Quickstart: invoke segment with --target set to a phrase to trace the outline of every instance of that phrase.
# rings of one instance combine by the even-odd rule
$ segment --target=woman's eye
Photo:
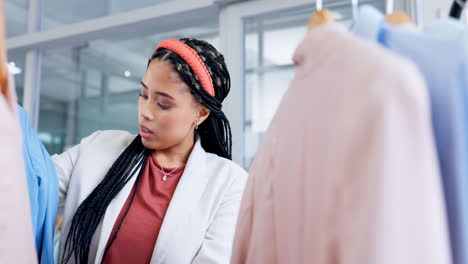
[[[148,99],[148,96],[141,93],[140,92],[139,96],[144,99],[146,99],[144,100]]]
[[[158,103],[158,106],[163,110],[168,110],[172,107],[164,105],[160,103]]]

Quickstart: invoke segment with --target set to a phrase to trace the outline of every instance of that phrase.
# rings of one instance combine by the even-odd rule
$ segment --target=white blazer
[[[185,170],[179,182],[164,219],[154,249],[151,264],[162,263],[176,264],[191,263],[229,263],[231,254],[234,233],[241,199],[247,177],[246,172],[233,162],[210,153],[205,152],[198,138],[187,162]],[[75,211],[82,202],[102,180],[114,162],[136,136],[124,131],[97,131],[90,136],[82,140],[80,144],[59,155],[52,156],[59,177],[60,197],[59,209],[63,209],[63,222],[60,249],[59,262],[62,258],[66,239]],[[102,221],[98,227],[92,241],[89,257],[89,263],[101,263],[105,247],[116,220],[136,180],[135,174],[128,183],[109,205]],[[72,258],[69,263],[74,263]]]

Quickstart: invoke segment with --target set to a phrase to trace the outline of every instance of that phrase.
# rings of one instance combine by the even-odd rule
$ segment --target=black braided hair
[[[216,50],[212,45],[205,41],[192,38],[182,38],[181,41],[193,49],[203,61],[211,76],[215,92],[215,96],[211,96],[208,92],[203,89],[197,76],[186,62],[177,54],[165,48],[161,48],[155,51],[148,63],[155,59],[168,62],[172,65],[174,70],[178,72],[183,81],[190,87],[192,93],[198,100],[202,104],[212,112],[207,119],[200,125],[197,131],[201,139],[201,144],[205,151],[216,154],[221,157],[231,159],[232,139],[231,131],[229,122],[222,110],[222,103],[230,91],[230,77],[223,55]]]
[[[66,263],[73,257],[75,263],[87,264],[92,238],[105,213],[108,206],[136,172],[139,170],[130,202],[121,220],[115,233],[111,234],[110,241],[105,249],[103,259],[116,238],[124,220],[132,204],[138,189],[143,169],[147,162],[152,150],[145,148],[139,134],[117,159],[112,166],[102,181],[80,205],[75,213],[65,242],[64,251],[61,262]],[[228,94],[230,89],[230,77],[223,56],[211,45],[207,42],[191,38],[183,38],[182,41],[196,51],[205,64],[212,77],[215,93],[214,97],[209,94],[202,88],[198,78],[186,62],[176,54],[166,49],[160,49],[154,52],[149,62],[155,59],[169,62],[189,86],[193,95],[205,106],[211,111],[210,116],[199,127],[198,132],[201,138],[202,145],[205,150],[231,160],[231,149],[232,145],[230,125],[222,110],[222,102]]]
[[[136,182],[138,188],[143,169],[146,164],[152,150],[145,148],[139,134],[117,159],[112,166],[104,178],[81,204],[78,208],[72,220],[71,226],[66,239],[63,256],[61,262],[66,264],[73,255],[75,263],[85,264],[88,263],[88,257],[93,236],[104,215],[109,204],[128,182],[135,173],[140,169]],[[131,205],[131,203],[127,208],[127,213]],[[132,203],[135,194],[132,194]]]

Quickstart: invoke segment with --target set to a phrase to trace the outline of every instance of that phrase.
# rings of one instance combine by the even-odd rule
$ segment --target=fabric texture
[[[103,264],[150,263],[155,244],[163,221],[167,210],[181,176],[183,172],[183,168],[164,169],[166,174],[174,172],[167,176],[166,182],[163,180],[164,174],[154,154],[152,154],[145,167],[139,185],[135,184],[115,223],[107,245],[108,248],[121,222],[120,229],[116,238],[112,244],[104,258]],[[123,222],[121,221],[128,210],[128,212]],[[134,192],[135,194],[132,204],[131,202]]]
[[[27,182],[24,165],[24,160],[22,150],[22,143],[21,132],[16,105],[16,96],[13,76],[10,74],[9,81],[8,95],[6,98],[0,93],[0,118],[2,125],[0,132],[0,167],[2,171],[0,179],[0,252],[0,263],[37,264],[37,258],[33,236],[30,205],[28,195]]]
[[[310,31],[295,52],[296,74],[274,117],[252,166],[242,203],[236,232],[232,264],[255,263],[378,264],[450,263],[446,219],[430,117],[429,100],[424,82],[420,73],[413,64],[376,44],[356,37],[337,24],[326,24]]]
[[[174,52],[180,56],[190,67],[194,72],[198,78],[202,86],[211,96],[215,97],[215,92],[211,75],[208,70],[205,64],[197,53],[189,46],[181,41],[174,39],[168,39],[159,44],[155,50],[162,48],[168,49]]]
[[[27,178],[31,210],[33,232],[35,236],[36,247],[40,263],[49,264],[54,263],[54,246],[53,244],[58,204],[58,180],[54,165],[49,154],[38,137],[34,128],[32,128],[28,115],[24,109],[19,105],[17,106],[23,135],[23,152]]]
[[[416,32],[386,25],[384,21],[384,16],[372,7],[365,7],[360,10],[359,20],[356,25],[356,33],[381,44],[387,48],[413,61],[422,73],[426,83],[430,96],[432,123],[440,166],[448,217],[452,254],[454,263],[459,264],[468,263],[468,165],[466,161],[468,157],[468,93],[467,42],[463,42],[463,34],[458,27],[451,23],[451,27],[445,20],[437,22],[433,27],[432,33]],[[437,25],[444,24],[444,29]]]

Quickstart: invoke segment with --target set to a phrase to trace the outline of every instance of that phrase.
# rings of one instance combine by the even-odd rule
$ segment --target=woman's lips
[[[151,137],[154,133],[154,132],[147,127],[143,125],[140,125],[140,135],[141,137],[146,139]]]

